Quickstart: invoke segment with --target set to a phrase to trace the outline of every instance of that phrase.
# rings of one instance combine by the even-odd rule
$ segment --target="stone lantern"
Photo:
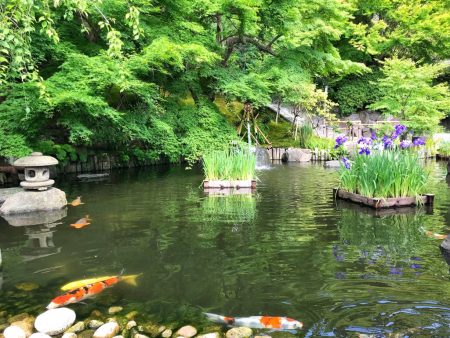
[[[40,190],[38,191],[46,190],[54,184],[54,180],[50,179],[50,173],[49,166],[58,164],[58,160],[53,157],[49,156],[45,156],[39,152],[34,152],[30,155],[25,157],[20,158],[14,162],[13,166],[20,168],[24,168],[25,180],[19,184],[26,190]]]

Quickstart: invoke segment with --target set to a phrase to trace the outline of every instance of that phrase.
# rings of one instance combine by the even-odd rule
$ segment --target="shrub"
[[[442,142],[439,144],[438,153],[441,155],[446,156],[450,156],[450,141],[445,141],[447,142]]]

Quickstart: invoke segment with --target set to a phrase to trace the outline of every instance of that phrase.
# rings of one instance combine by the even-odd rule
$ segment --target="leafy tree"
[[[433,80],[442,73],[446,66],[445,64],[432,64],[420,66],[410,59],[399,59],[395,57],[384,61],[382,71],[385,77],[379,79],[377,83],[381,91],[381,98],[372,104],[371,108],[381,110],[388,114],[398,117],[405,121],[408,126],[418,133],[423,132],[428,132],[436,130],[440,121],[445,117],[450,105],[450,94],[448,88],[444,83],[433,85]]]

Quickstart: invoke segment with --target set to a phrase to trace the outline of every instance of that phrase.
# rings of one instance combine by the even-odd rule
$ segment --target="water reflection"
[[[25,246],[20,249],[20,252],[25,262],[57,254],[61,252],[61,247],[55,247],[53,239],[53,235],[56,230],[56,226],[63,223],[59,221],[67,216],[67,208],[44,212],[37,212],[14,215],[3,215],[2,217],[7,221],[9,225],[16,227],[25,227],[25,236],[29,238],[26,241]]]

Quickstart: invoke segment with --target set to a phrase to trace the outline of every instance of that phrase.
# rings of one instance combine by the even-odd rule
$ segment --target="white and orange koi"
[[[86,299],[97,295],[102,292],[107,288],[111,287],[120,282],[123,281],[127,282],[133,285],[136,285],[136,278],[141,275],[132,275],[128,276],[116,276],[105,279],[81,286],[65,293],[53,299],[52,300],[47,307],[47,309],[53,309],[70,304],[80,302]]]
[[[77,229],[79,229],[83,228],[88,225],[90,225],[92,220],[89,216],[90,215],[86,215],[86,216],[76,221],[75,223],[69,225]]]
[[[81,202],[81,196],[78,196],[77,198],[72,201],[73,202],[71,202],[67,204],[75,207],[78,206],[82,204],[85,204]]]
[[[225,324],[231,326],[241,326],[258,329],[258,328],[263,329],[288,330],[295,330],[303,328],[303,323],[296,320],[287,317],[265,316],[236,317],[228,317],[210,313],[205,313],[206,317],[211,321],[220,324]]]

